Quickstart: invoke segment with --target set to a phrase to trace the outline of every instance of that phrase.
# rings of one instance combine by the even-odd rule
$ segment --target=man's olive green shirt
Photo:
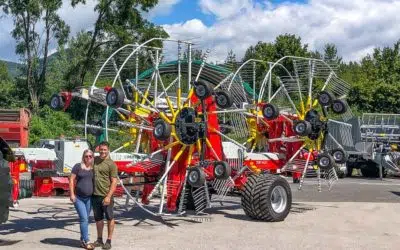
[[[116,164],[108,157],[106,159],[102,159],[99,157],[95,157],[94,162],[94,195],[106,197],[110,189],[111,183],[111,177],[113,177],[117,178],[118,171],[117,168]]]

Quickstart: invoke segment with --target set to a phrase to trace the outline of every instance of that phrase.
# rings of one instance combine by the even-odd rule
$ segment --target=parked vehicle
[[[0,224],[4,223],[8,220],[9,214],[9,207],[12,202],[11,193],[13,185],[10,174],[9,162],[14,162],[15,160],[13,153],[11,149],[5,141],[0,136]]]
[[[348,122],[352,124],[353,146],[346,149],[348,154],[347,169],[347,176],[351,176],[354,169],[360,169],[363,176],[368,177],[386,177],[388,171],[395,173],[400,173],[400,169],[398,163],[400,158],[400,154],[397,149],[400,142],[400,114],[390,114],[368,113],[364,113],[361,118],[357,117],[353,118]]]

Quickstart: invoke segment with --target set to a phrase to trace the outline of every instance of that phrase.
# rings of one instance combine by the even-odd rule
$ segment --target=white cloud
[[[73,8],[70,4],[70,0],[63,0],[63,6],[57,11],[61,18],[63,20],[70,26],[71,30],[70,37],[74,35],[78,32],[82,30],[88,30],[93,28],[97,16],[93,9],[98,1],[92,0],[87,0],[85,5],[80,4]],[[15,54],[15,40],[11,37],[11,32],[14,27],[12,17],[6,15],[0,11],[0,59],[14,61],[18,61],[18,55]],[[50,52],[54,52],[56,48],[56,44],[52,41],[50,44]],[[36,28],[40,31],[41,24]]]
[[[70,0],[63,0],[63,6],[58,12],[62,20],[63,20],[70,26],[71,30],[71,35],[75,35],[78,32],[82,30],[86,31],[93,28],[97,17],[97,15],[94,10],[95,6],[99,2],[95,0],[87,0],[85,5],[81,4],[77,5],[74,9],[70,4]]]
[[[215,15],[218,19],[228,18],[247,11],[247,10],[251,10],[252,6],[252,1],[250,0],[200,0],[199,3],[200,6],[202,11],[207,14],[211,14]]]
[[[83,30],[85,31],[93,29],[97,16],[94,10],[94,6],[99,2],[95,0],[87,0],[85,5],[79,4],[73,8],[70,3],[70,0],[63,0],[63,6],[58,11],[58,13],[62,19],[70,26],[71,30],[70,37],[76,35],[76,33]],[[15,61],[17,61],[18,57],[15,53],[15,40],[12,38],[10,33],[13,28],[13,21],[11,17],[5,15],[0,9],[0,59]],[[147,18],[151,18],[155,16],[170,14],[174,5],[178,4],[182,0],[159,0],[159,3],[147,13],[143,13]],[[56,47],[53,43],[49,51],[55,51]]]
[[[202,43],[212,48],[214,53],[210,59],[223,60],[229,50],[233,49],[239,59],[243,56],[246,48],[260,41],[272,42],[279,34],[289,33],[301,36],[303,43],[308,43],[310,49],[316,49],[321,50],[326,43],[331,42],[337,45],[339,54],[347,61],[352,60],[358,60],[371,51],[374,47],[391,46],[400,38],[400,30],[398,26],[400,19],[398,13],[400,9],[400,1],[390,0],[355,0],[351,1],[333,0],[311,0],[305,4],[291,3],[287,2],[279,5],[261,4],[256,5],[244,0],[219,1],[200,0],[199,3],[203,10],[216,16],[218,20],[211,26],[207,27],[198,19],[189,20],[183,23],[164,25],[165,30],[173,37],[183,39],[187,37],[196,37],[201,38]],[[242,11],[238,11],[238,6],[242,6]]]
[[[143,13],[143,16],[148,19],[154,18],[155,16],[166,15],[170,14],[174,6],[180,2],[182,0],[159,0],[157,5],[147,13]]]

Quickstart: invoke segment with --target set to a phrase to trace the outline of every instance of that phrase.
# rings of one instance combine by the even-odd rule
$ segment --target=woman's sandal
[[[92,243],[87,243],[83,241],[81,241],[81,245],[80,246],[85,249],[95,249],[95,245]]]
[[[86,249],[95,249],[95,245],[92,243],[90,243],[86,245]]]

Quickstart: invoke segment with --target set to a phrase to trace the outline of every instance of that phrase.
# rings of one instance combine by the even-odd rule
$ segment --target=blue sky
[[[397,26],[400,22],[400,0],[354,0],[348,1],[338,0],[193,0],[159,0],[159,4],[146,15],[148,19],[164,28],[169,34],[171,38],[180,39],[196,39],[202,46],[212,49],[210,60],[215,61],[223,60],[231,48],[240,60],[248,47],[255,44],[259,41],[272,42],[278,35],[286,33],[294,34],[302,38],[302,42],[308,44],[309,49],[321,51],[326,43],[333,43],[337,46],[339,55],[346,61],[357,61],[373,51],[375,47],[391,46],[400,39],[400,30]],[[97,0],[87,0],[85,5],[79,5],[73,9],[69,4],[70,0],[63,0],[63,7],[58,11],[61,17],[71,28],[71,36],[82,30],[91,30],[96,18],[96,14],[93,10]],[[19,60],[15,53],[15,42],[10,34],[13,27],[12,19],[3,15],[0,10],[0,59],[15,61]]]
[[[196,1],[192,0],[182,0],[173,6],[170,13],[165,14],[161,14],[150,19],[155,23],[160,25],[165,24],[170,24],[182,22],[189,20],[195,17],[201,20],[205,25],[209,26],[213,25],[216,21],[215,16],[209,14],[203,13],[199,5]],[[282,4],[284,2],[292,3],[294,2],[299,3],[303,3],[308,2],[305,0],[270,0],[270,2],[276,5]],[[259,0],[252,1],[256,3],[261,3],[266,2]]]

